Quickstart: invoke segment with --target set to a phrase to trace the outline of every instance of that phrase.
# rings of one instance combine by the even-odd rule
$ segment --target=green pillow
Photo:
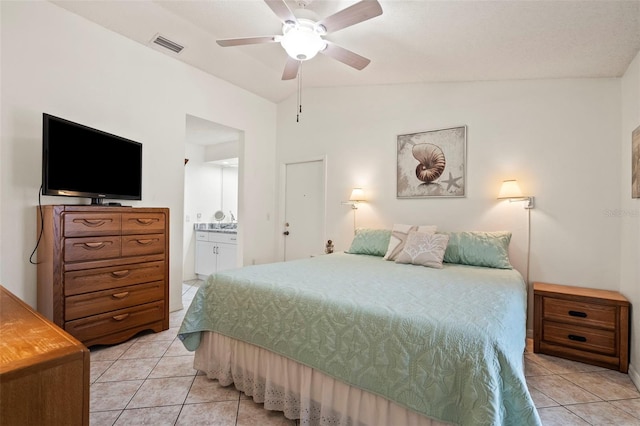
[[[362,254],[376,256],[385,256],[388,247],[391,234],[391,230],[381,229],[357,228],[351,246],[347,252],[353,254]]]
[[[508,249],[511,237],[511,232],[504,231],[492,232],[466,231],[468,232],[438,232],[449,235],[449,241],[445,252],[443,262],[450,263],[505,269],[511,269],[513,268],[509,260]]]

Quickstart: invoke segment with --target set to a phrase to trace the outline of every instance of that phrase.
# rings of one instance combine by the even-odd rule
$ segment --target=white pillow
[[[386,253],[383,259],[390,260],[396,260],[397,257],[403,249],[409,232],[412,230],[420,232],[435,234],[438,226],[432,225],[422,226],[399,224],[394,224]]]
[[[401,253],[397,256],[396,263],[412,264],[441,269],[443,266],[443,260],[449,239],[449,235],[445,234],[438,234],[410,231],[407,238],[404,248]]]

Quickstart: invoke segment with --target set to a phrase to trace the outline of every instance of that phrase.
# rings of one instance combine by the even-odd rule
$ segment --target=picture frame
[[[413,133],[397,135],[397,198],[466,197],[466,149],[467,125]]]
[[[640,126],[638,126],[632,133],[632,198],[636,199],[640,197]]]

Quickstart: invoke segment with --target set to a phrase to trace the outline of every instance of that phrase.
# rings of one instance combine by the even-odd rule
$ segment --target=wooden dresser
[[[0,285],[0,378],[0,425],[5,426],[44,425],[61,426],[89,425],[89,391],[90,375],[89,352],[87,348],[74,338],[46,319]]]
[[[86,345],[119,343],[146,329],[158,332],[169,328],[168,301],[169,281],[169,210],[165,208],[144,208],[56,205],[42,206],[42,219],[38,208],[38,229],[43,226],[43,233],[38,249],[38,311]]]
[[[535,282],[534,287],[534,352],[548,354],[621,371],[625,374],[628,370],[629,354],[629,319],[630,305],[628,300],[618,292]]]

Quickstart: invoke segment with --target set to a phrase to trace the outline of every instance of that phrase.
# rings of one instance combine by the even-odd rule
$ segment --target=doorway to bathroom
[[[238,266],[240,257],[236,238],[238,226],[238,185],[241,163],[240,158],[241,146],[244,135],[243,131],[192,115],[186,115],[185,140],[184,208],[183,281],[206,277],[209,273]]]

